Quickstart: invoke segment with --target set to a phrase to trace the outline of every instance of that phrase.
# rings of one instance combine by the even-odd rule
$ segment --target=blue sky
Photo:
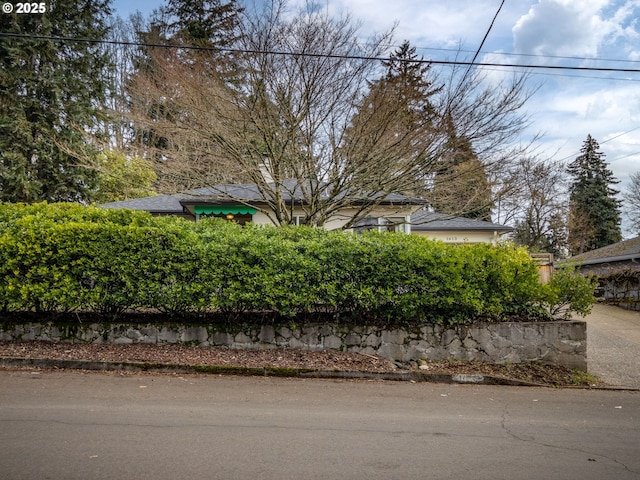
[[[640,171],[640,0],[507,0],[502,8],[477,60],[525,64],[559,65],[637,69],[637,73],[619,72],[536,71],[531,80],[533,86],[539,86],[539,90],[524,108],[532,117],[533,125],[524,135],[523,142],[540,132],[544,135],[536,151],[543,158],[573,160],[589,133],[599,142],[615,175],[621,182],[618,189],[624,189],[631,173]],[[441,49],[454,49],[461,45],[470,59],[480,44],[500,4],[500,0],[325,0],[316,1],[335,14],[348,12],[362,22],[362,34],[387,31],[397,22],[395,33],[398,43],[408,39],[424,58],[442,59],[454,54]],[[146,14],[163,3],[159,0],[128,1],[116,0],[113,4],[116,11],[124,17],[137,9]],[[494,68],[488,74],[499,76],[503,74]],[[290,0],[293,5],[305,0]]]

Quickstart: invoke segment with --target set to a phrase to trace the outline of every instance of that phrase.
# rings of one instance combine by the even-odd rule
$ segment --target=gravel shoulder
[[[412,372],[430,376],[435,379],[453,375],[484,376],[550,386],[578,386],[589,387],[604,386],[603,382],[593,376],[561,367],[533,363],[504,365],[447,360],[416,363],[401,365],[379,357],[365,354],[334,351],[316,351],[289,349],[246,350],[212,347],[200,347],[171,344],[92,344],[37,342],[0,342],[0,359],[44,360],[99,362],[127,364],[218,367],[218,372],[227,368],[231,371],[238,372],[268,368],[284,372],[288,370],[303,370],[307,371],[382,374],[400,374]],[[17,368],[11,366],[3,368]]]

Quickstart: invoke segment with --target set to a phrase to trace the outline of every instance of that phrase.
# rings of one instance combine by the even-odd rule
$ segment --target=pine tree
[[[411,46],[408,41],[404,41],[390,56],[389,60],[382,62],[386,70],[385,76],[369,85],[371,90],[370,96],[374,98],[379,97],[387,100],[391,99],[402,107],[404,111],[404,122],[400,122],[397,129],[408,128],[415,126],[423,126],[432,122],[436,113],[429,98],[441,91],[441,87],[434,86],[433,81],[430,77],[430,65],[420,62],[416,52],[416,48]]]
[[[346,170],[354,172],[355,183],[364,188],[373,182],[385,184],[391,176],[401,192],[416,195],[422,194],[425,176],[429,174],[432,164],[430,150],[435,144],[432,136],[439,118],[430,99],[442,89],[434,85],[430,75],[430,66],[421,62],[416,53],[416,49],[406,41],[395,50],[386,61],[382,62],[385,72],[380,78],[368,82],[369,89],[359,103],[344,134],[340,153],[350,167]],[[334,176],[344,175],[344,170]]]
[[[182,132],[158,132],[158,125],[188,123],[189,114],[185,109],[185,105],[194,106],[194,99],[185,97],[184,92],[194,85],[205,91],[218,86],[222,89],[241,83],[235,55],[231,50],[239,37],[239,16],[242,11],[235,0],[167,0],[166,4],[154,12],[147,27],[137,31],[140,42],[154,44],[171,44],[181,48],[141,47],[134,60],[134,70],[128,92],[131,99],[134,141],[146,157],[152,158],[159,178],[157,185],[162,192],[172,192],[194,188],[211,183],[228,182],[229,178],[211,178],[212,164],[220,161],[210,141],[191,142]],[[150,98],[149,91],[163,92],[160,98]]]
[[[620,201],[615,198],[619,192],[610,186],[619,183],[614,177],[605,160],[605,154],[599,150],[599,143],[589,135],[581,148],[581,154],[566,168],[572,179],[570,187],[570,207],[568,223],[569,231],[569,247],[572,254],[578,254],[612,244],[621,240],[620,217]]]
[[[101,40],[106,35],[106,20],[110,12],[108,0],[59,0],[47,4],[47,12],[40,14],[0,14],[0,32],[25,36],[0,38],[0,200],[16,202],[55,201],[85,201],[90,199],[95,172],[81,166],[80,152],[87,152],[85,133],[95,134],[104,112],[102,108],[106,90],[105,73],[107,58],[99,44],[66,40],[34,38],[30,35]]]
[[[458,137],[450,120],[447,124],[448,137],[439,160],[439,167],[434,175],[433,185],[428,194],[431,205],[437,212],[446,214],[457,215],[478,220],[491,221],[491,213],[493,205],[491,186],[484,166],[474,151],[471,143],[466,137]]]
[[[225,4],[220,0],[168,0],[166,6],[162,8],[168,19],[167,27],[173,39],[181,43],[209,47],[229,47],[237,38],[239,21],[238,16],[242,9],[237,4],[236,0],[228,0]],[[211,58],[213,52],[209,51],[207,55]]]
[[[416,188],[405,192],[420,195],[424,194],[425,181],[434,185],[425,193],[435,210],[442,213],[490,221],[492,205],[491,190],[484,166],[475,153],[470,139],[458,135],[452,118],[444,119],[432,101],[442,90],[442,86],[435,85],[430,70],[430,65],[423,63],[416,53],[416,49],[406,41],[397,48],[383,64],[387,74],[370,85],[370,92],[365,101],[363,112],[367,115],[367,110],[387,113],[389,122],[388,135],[390,144],[407,139],[408,158],[417,165],[414,171]],[[388,110],[389,103],[395,106],[393,110]]]

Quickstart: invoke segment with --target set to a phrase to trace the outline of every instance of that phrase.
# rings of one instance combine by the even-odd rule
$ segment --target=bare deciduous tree
[[[557,255],[566,255],[567,234],[566,229],[566,220],[568,212],[567,181],[564,174],[565,168],[563,164],[555,161],[547,162],[531,157],[523,157],[514,165],[511,175],[511,190],[500,202],[501,221],[516,224],[514,239],[517,243],[530,247],[532,251],[553,253]]]
[[[417,194],[432,182],[450,132],[450,122],[453,118],[456,134],[468,139],[484,165],[503,166],[513,152],[505,149],[527,123],[519,109],[529,96],[522,75],[500,85],[483,84],[481,72],[450,72],[449,79],[436,75],[427,83],[439,87],[429,92],[430,109],[423,114],[409,113],[402,89],[372,87],[384,73],[384,64],[375,60],[388,54],[392,40],[392,31],[362,41],[357,24],[348,16],[334,18],[311,5],[296,15],[287,10],[286,0],[275,0],[263,3],[260,11],[246,11],[242,13],[236,59],[241,82],[229,82],[202,63],[181,61],[179,53],[155,52],[153,69],[138,74],[132,92],[141,108],[135,121],[167,140],[156,154],[161,178],[191,179],[193,185],[208,186],[226,182],[255,183],[263,200],[269,205],[276,225],[295,222],[288,199],[301,196],[307,224],[321,225],[343,208],[357,205],[345,227],[350,228],[393,194]]]
[[[631,223],[631,227],[635,234],[640,236],[640,171],[630,175],[631,182],[628,188],[625,192],[624,197],[625,204],[624,209]]]

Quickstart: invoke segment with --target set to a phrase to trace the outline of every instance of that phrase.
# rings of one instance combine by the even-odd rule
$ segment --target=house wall
[[[414,234],[440,240],[446,243],[496,243],[499,238],[498,234],[492,231],[489,232],[485,231],[419,231],[414,230],[410,233]]]
[[[85,323],[64,324],[50,323],[0,323],[0,341],[56,341],[102,343],[184,343],[204,346],[222,346],[240,349],[294,348],[312,350],[336,350],[377,355],[393,360],[405,362],[422,359],[438,360],[447,358],[495,363],[517,363],[538,361],[586,371],[586,323],[582,321],[481,323],[453,328],[429,324],[403,329],[390,330],[373,326],[353,326],[330,324],[310,324],[297,327],[270,325],[259,326],[238,324],[223,326],[195,324]]]
[[[410,214],[419,207],[414,206],[410,207],[393,207],[381,206],[371,211],[370,217],[383,217],[387,218],[394,217],[402,217],[408,222]],[[339,215],[335,215],[328,220],[323,227],[328,230],[338,230],[343,228],[352,217],[358,213],[358,209],[343,209]],[[258,211],[253,217],[253,223],[259,225],[273,225],[273,223],[266,213]],[[303,217],[305,214],[303,209],[299,208],[294,208],[293,215]]]

